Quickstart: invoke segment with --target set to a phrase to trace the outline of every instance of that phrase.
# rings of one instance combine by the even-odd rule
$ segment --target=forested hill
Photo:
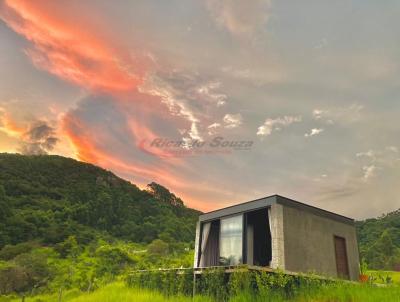
[[[0,154],[0,249],[7,244],[16,244],[28,241],[38,242],[45,245],[51,245],[63,242],[71,236],[84,245],[99,236],[107,236],[139,243],[149,243],[158,238],[166,242],[193,242],[195,234],[195,223],[200,212],[186,207],[181,200],[167,189],[155,183],[148,184],[147,190],[143,190],[105,170],[90,164],[59,156],[26,156],[15,154]],[[400,268],[400,210],[379,217],[357,222],[357,229],[361,255],[371,268],[386,269]]]
[[[400,270],[400,209],[377,218],[366,219],[366,220],[356,222],[361,256],[371,268],[393,270],[393,269]]]
[[[93,165],[58,156],[26,156],[15,154],[0,154],[0,248],[7,244],[15,244],[27,241],[38,241],[44,244],[54,244],[63,241],[71,235],[75,236],[80,243],[90,242],[98,233],[136,242],[150,242],[157,238],[169,241],[191,242],[194,237],[195,223],[200,212],[186,207],[180,199],[163,187],[155,183],[148,184],[148,190],[143,190],[105,170]]]

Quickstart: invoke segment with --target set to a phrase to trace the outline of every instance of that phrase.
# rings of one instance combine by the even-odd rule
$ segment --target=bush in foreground
[[[133,288],[144,289],[159,292],[166,297],[187,296],[192,295],[193,289],[197,295],[219,302],[224,301],[236,302],[245,301],[316,301],[320,302],[327,301],[400,301],[400,287],[395,285],[380,287],[370,284],[363,284],[323,279],[315,276],[292,276],[279,272],[275,273],[254,271],[250,271],[244,268],[236,272],[227,274],[221,269],[210,269],[197,276],[195,286],[193,286],[193,270],[148,271],[137,272],[127,276],[127,285]]]

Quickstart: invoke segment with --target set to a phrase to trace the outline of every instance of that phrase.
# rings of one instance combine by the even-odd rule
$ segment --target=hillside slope
[[[370,268],[377,269],[400,270],[400,210],[398,210],[376,218],[367,219],[363,221],[359,221],[356,223],[361,256],[368,264]]]
[[[24,156],[16,154],[0,154],[0,249],[7,244],[14,244],[30,241],[38,241],[43,244],[54,244],[62,242],[73,234],[80,243],[88,243],[98,234],[131,241],[148,243],[158,238],[168,241],[193,242],[196,221],[200,212],[186,207],[180,199],[163,187],[155,183],[150,183],[147,190],[143,190],[105,170],[90,164],[59,156]],[[400,269],[400,210],[379,217],[356,222],[361,256],[372,269]]]
[[[15,154],[0,154],[0,248],[7,244],[15,244],[31,240],[39,241],[45,244],[60,243],[72,234],[81,242],[89,242],[97,232],[136,242],[150,242],[156,238],[190,242],[194,237],[195,223],[200,212],[185,207],[182,201],[164,187],[152,182],[146,190],[141,190],[136,186],[99,167],[60,156],[26,156]]]

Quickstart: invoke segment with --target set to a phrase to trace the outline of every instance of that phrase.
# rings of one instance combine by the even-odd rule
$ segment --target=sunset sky
[[[400,208],[400,1],[341,0],[337,1],[241,0],[167,1],[145,0],[126,1],[90,0],[0,0],[0,152],[17,152],[27,154],[59,154],[101,166],[143,188],[152,181],[162,184],[182,198],[188,206],[206,211],[270,195],[275,193],[356,218],[375,216]],[[240,150],[229,147],[212,147],[208,144],[217,137],[230,142],[250,142],[250,147]],[[151,145],[157,139],[184,143],[180,148]],[[195,142],[204,142],[204,147],[194,146]]]

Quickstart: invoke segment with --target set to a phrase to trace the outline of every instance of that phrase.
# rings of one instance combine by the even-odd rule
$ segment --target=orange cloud
[[[36,67],[45,70],[62,79],[75,84],[97,94],[110,94],[117,100],[135,99],[136,89],[143,81],[148,64],[145,60],[140,61],[132,59],[129,50],[115,47],[115,41],[100,36],[101,30],[84,24],[86,20],[80,20],[78,25],[79,16],[71,16],[64,12],[64,3],[56,1],[26,0],[4,0],[0,5],[0,17],[13,30],[31,42],[31,47],[27,49],[26,53]],[[72,144],[75,151],[75,156],[80,160],[99,165],[118,174],[130,177],[134,182],[155,181],[167,186],[174,190],[190,192],[192,187],[200,188],[199,184],[193,183],[183,176],[177,176],[170,164],[180,164],[184,166],[181,160],[174,157],[166,151],[157,149],[152,149],[141,143],[145,139],[150,141],[158,136],[146,124],[147,113],[152,116],[165,114],[157,97],[151,96],[143,96],[145,104],[138,105],[135,110],[145,117],[136,120],[131,117],[127,116],[128,130],[127,139],[134,141],[138,149],[155,156],[151,163],[135,162],[133,158],[125,159],[117,158],[113,152],[103,147],[108,138],[101,133],[95,133],[95,130],[70,112],[60,118],[60,133]],[[17,135],[22,135],[27,130],[7,119],[2,125],[8,132]],[[192,200],[188,202],[193,206],[200,206],[200,202]],[[117,107],[120,111],[129,115],[125,107]]]
[[[66,114],[62,120],[61,130],[60,132],[67,137],[72,144],[76,152],[76,157],[80,160],[85,162],[89,162],[94,164],[98,164],[100,160],[99,156],[96,151],[92,147],[92,143],[86,138],[85,131],[87,130],[86,126],[78,119],[76,119],[72,114]],[[83,135],[77,135],[77,133],[83,133]]]
[[[0,16],[13,30],[22,35],[33,44],[33,47],[27,50],[27,54],[38,68],[44,69],[61,78],[79,85],[88,89],[118,93],[129,91],[135,88],[142,80],[142,74],[143,66],[134,65],[129,59],[123,60],[121,51],[115,49],[91,31],[85,28],[77,27],[72,19],[65,18],[57,19],[62,11],[65,4],[55,4],[50,2],[40,1],[6,0],[1,7]],[[51,6],[50,10],[47,6]]]
[[[173,171],[172,167],[176,167],[176,163],[182,168],[187,168],[180,158],[174,158],[156,157],[149,163],[135,161],[133,158],[124,159],[117,156],[111,151],[105,149],[99,146],[99,142],[109,141],[110,139],[98,132],[72,113],[68,113],[63,119],[62,132],[72,143],[75,149],[77,158],[83,161],[93,163],[110,170],[119,175],[131,180],[136,184],[143,188],[150,182],[154,181],[166,186],[171,190],[178,193],[178,195],[184,199],[186,204],[192,207],[204,210],[214,209],[215,205],[211,206],[206,206],[201,200],[201,198],[193,198],[193,190],[200,192],[208,192],[216,190],[208,185],[193,181],[183,175],[181,169],[178,174]],[[127,137],[126,140],[134,140],[134,137]],[[132,121],[127,121],[129,125]]]
[[[132,99],[136,92],[136,88],[142,81],[146,63],[140,63],[132,59],[127,55],[130,51],[112,47],[115,43],[106,39],[101,39],[95,31],[88,26],[76,26],[76,21],[68,17],[63,11],[64,7],[56,2],[49,1],[6,0],[0,7],[0,16],[13,30],[22,35],[32,43],[32,47],[25,51],[37,68],[44,69],[57,76],[99,94],[104,92],[115,96],[115,100],[122,99]],[[145,132],[150,135],[151,131],[144,125],[134,124],[141,129],[133,130],[136,134]],[[161,154],[153,153],[157,156]]]
[[[27,127],[24,127],[20,125],[14,120],[13,119],[9,113],[4,111],[0,112],[1,113],[0,118],[0,130],[6,134],[11,137],[21,138],[25,133],[28,129]]]
[[[58,5],[54,2],[42,1],[12,0],[6,0],[1,7],[0,16],[13,30],[22,35],[34,46],[25,51],[37,68],[44,69],[61,78],[93,91],[98,94],[104,92],[117,96],[116,100],[122,97],[134,95],[137,85],[142,82],[145,62],[140,67],[138,61],[133,62],[129,58],[126,51],[112,47],[113,43],[105,39],[101,39],[90,26],[76,26],[75,22],[64,14],[62,5]],[[154,133],[143,124],[132,122],[130,127],[137,138],[144,135],[153,137]],[[80,147],[81,159],[94,161],[93,155],[88,156],[91,151],[85,151]],[[164,152],[149,151],[138,143],[137,147],[156,156],[170,156]],[[71,139],[73,144],[77,140]]]
[[[159,138],[159,135],[155,134],[152,130],[146,127],[141,123],[136,120],[132,119],[128,122],[130,127],[135,138],[137,148],[146,153],[151,155],[165,159],[173,159],[176,163],[178,160],[175,154],[159,148],[155,148],[150,145],[153,140]]]
[[[132,175],[137,175],[150,181],[152,180],[175,186],[182,183],[182,181],[170,173],[163,163],[158,163],[157,166],[134,163],[133,164],[131,158],[128,163],[115,157],[111,152],[98,147],[96,143],[96,138],[98,141],[100,133],[93,134],[92,129],[81,120],[70,113],[64,117],[62,127],[63,133],[72,143],[76,151],[77,158],[83,161],[93,163],[116,172]],[[107,141],[106,136],[100,140]]]

